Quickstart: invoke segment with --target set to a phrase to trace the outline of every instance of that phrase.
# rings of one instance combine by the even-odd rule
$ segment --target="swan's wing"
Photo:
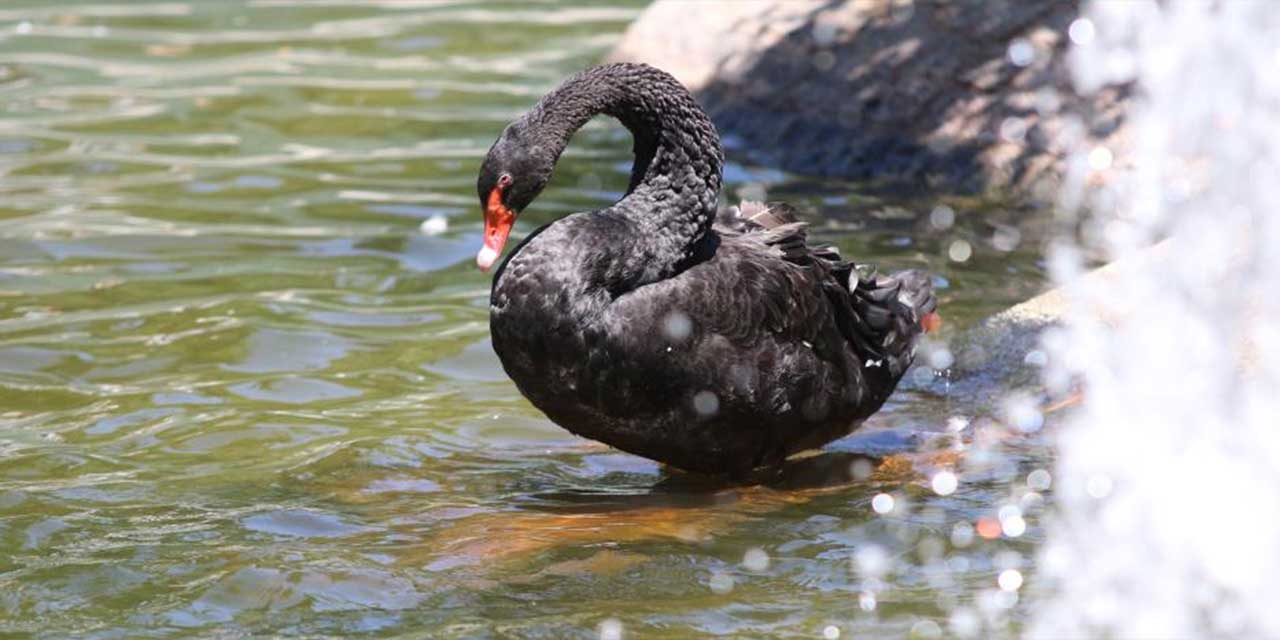
[[[642,352],[663,344],[664,332],[672,322],[681,327],[687,320],[694,336],[713,335],[726,339],[738,350],[760,349],[761,360],[815,359],[839,368],[874,366],[873,378],[883,374],[895,381],[912,362],[917,337],[922,333],[921,320],[937,306],[929,277],[916,271],[886,276],[872,272],[863,276],[832,247],[808,245],[804,226],[789,207],[746,203],[733,214],[730,225],[717,225],[720,242],[713,255],[669,279],[637,288],[613,301],[604,319],[624,352]]]
[[[787,261],[782,250],[742,235],[723,235],[713,258],[695,265],[672,278],[637,288],[613,300],[599,320],[599,333],[587,339],[597,346],[602,361],[615,363],[614,370],[665,372],[660,379],[652,381],[655,396],[685,387],[706,389],[718,395],[724,409],[759,411],[781,415],[807,401],[857,406],[866,391],[857,355],[836,326],[837,318],[821,284],[822,273]]]
[[[853,262],[844,260],[835,247],[828,245],[810,245],[807,240],[805,223],[800,221],[793,208],[785,204],[745,201],[721,215],[720,230],[727,235],[758,241],[768,247],[787,263],[807,267],[813,281],[812,288],[821,291],[828,301],[838,328],[861,355],[869,359],[886,360],[889,369],[897,375],[911,364],[916,340],[929,316],[935,313],[937,305],[930,276],[922,272],[910,271],[887,275],[879,274],[872,269],[860,274]],[[776,291],[788,288],[775,285]]]
[[[584,334],[591,354],[586,364],[598,389],[608,389],[608,405],[638,411],[697,401],[693,394],[705,391],[714,394],[720,411],[743,417],[747,433],[776,417],[800,431],[817,423],[804,416],[827,416],[833,410],[850,419],[860,419],[879,408],[911,362],[919,324],[912,326],[900,300],[904,285],[899,281],[878,280],[864,287],[856,277],[854,291],[834,275],[839,264],[809,252],[802,265],[793,260],[792,247],[803,246],[802,228],[785,223],[761,233],[722,233],[714,255],[671,278],[634,289],[614,299]],[[820,444],[833,437],[825,430],[811,442]]]
[[[716,221],[718,226],[739,233],[772,229],[786,225],[801,222],[794,208],[787,204],[778,202],[764,203],[756,201],[742,201],[739,205],[723,209],[719,213]]]
[[[809,246],[806,234],[807,224],[801,221],[795,209],[786,203],[775,202],[765,203],[753,201],[743,201],[737,206],[722,210],[716,222],[720,230],[738,234],[756,235],[765,244],[782,250],[786,259],[796,264],[807,265],[812,264],[814,259],[825,259],[831,268],[839,272],[836,277],[847,278],[849,265],[840,260],[838,251],[833,247],[826,245]]]

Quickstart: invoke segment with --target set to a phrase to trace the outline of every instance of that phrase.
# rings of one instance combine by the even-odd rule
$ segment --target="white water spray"
[[[1087,243],[1126,263],[1108,279],[1090,278],[1066,286],[1076,301],[1062,331],[1045,338],[1058,368],[1049,381],[1058,384],[1069,374],[1084,382],[1086,402],[1062,432],[1055,484],[1060,512],[1043,552],[1039,580],[1048,599],[1038,607],[1029,634],[1035,637],[1280,637],[1280,210],[1280,12],[1271,0],[1184,1],[1163,2],[1094,2],[1070,32],[1076,44],[1071,64],[1081,91],[1092,91],[1104,83],[1134,79],[1137,91],[1126,155],[1133,165],[1104,189],[1086,189],[1094,173],[1113,158],[1112,149],[1081,148],[1063,199],[1088,204]],[[1068,284],[1080,268],[1076,250],[1065,247],[1050,256],[1056,279]]]

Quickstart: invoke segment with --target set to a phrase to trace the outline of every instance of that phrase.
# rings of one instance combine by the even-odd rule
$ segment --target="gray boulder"
[[[733,148],[753,159],[801,174],[839,177],[881,185],[969,192],[993,191],[1048,199],[1055,191],[1072,143],[1084,135],[1108,146],[1120,146],[1128,87],[1111,87],[1086,99],[1072,92],[1064,62],[1068,27],[1079,11],[1078,2],[1061,0],[959,0],[952,2],[885,0],[783,0],[696,2],[656,0],[629,29],[611,59],[646,62],[669,70],[696,92]]]

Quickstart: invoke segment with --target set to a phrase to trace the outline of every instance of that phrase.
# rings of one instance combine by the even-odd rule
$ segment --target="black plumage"
[[[508,374],[527,398],[558,424],[575,433],[687,470],[742,476],[760,466],[778,466],[787,455],[843,437],[881,407],[911,362],[923,320],[937,307],[928,276],[917,272],[862,276],[832,248],[808,246],[804,227],[786,206],[748,203],[717,216],[723,157],[717,131],[689,93],[669,74],[642,64],[614,64],[592,68],[571,77],[505,130],[485,159],[477,186],[482,203],[515,215],[539,194],[572,133],[597,113],[617,117],[634,135],[636,159],[627,196],[605,209],[569,215],[534,232],[512,252],[494,276],[491,303],[492,343]]]

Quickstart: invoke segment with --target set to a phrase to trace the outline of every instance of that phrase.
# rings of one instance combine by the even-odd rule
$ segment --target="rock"
[[[1010,0],[943,3],[920,0],[789,0],[690,3],[679,0],[656,0],[630,28],[610,59],[647,62],[668,70],[695,91],[726,138],[726,145],[760,161],[797,173],[847,178],[874,184],[969,192],[998,191],[1047,201],[1056,192],[1068,155],[1082,135],[1110,147],[1121,146],[1128,86],[1109,87],[1086,99],[1072,91],[1065,63],[1068,26],[1078,13],[1078,3],[1059,0]]]

